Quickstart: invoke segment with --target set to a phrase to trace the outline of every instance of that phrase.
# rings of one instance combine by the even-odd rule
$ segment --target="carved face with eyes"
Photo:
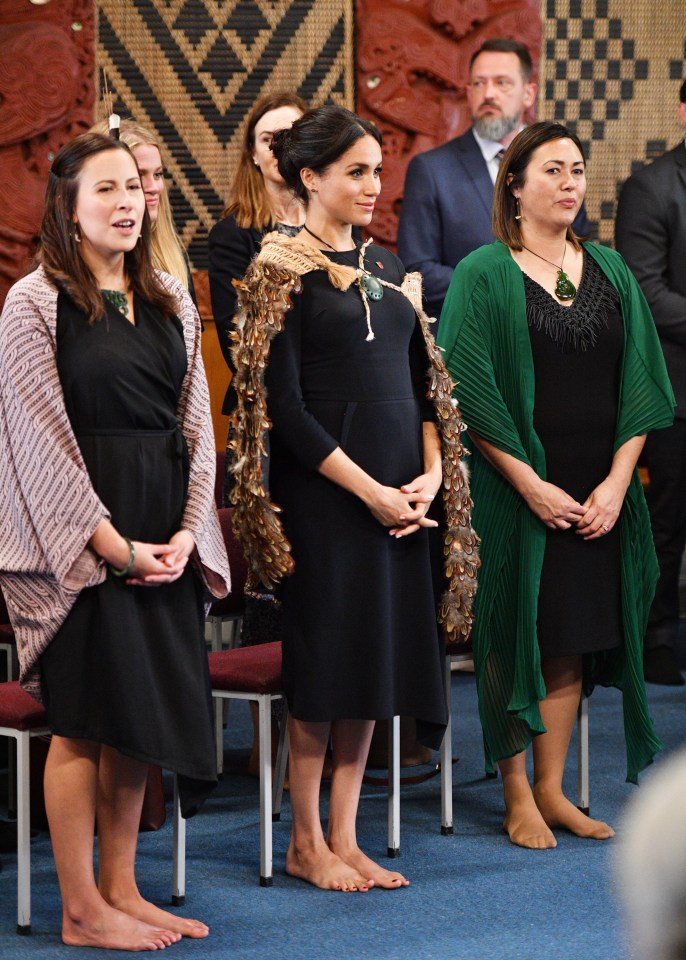
[[[475,130],[481,136],[489,140],[502,141],[519,129],[523,121],[524,112],[533,103],[537,84],[525,81],[519,56],[512,52],[483,51],[475,60],[471,68],[470,82],[467,88],[467,97]]]

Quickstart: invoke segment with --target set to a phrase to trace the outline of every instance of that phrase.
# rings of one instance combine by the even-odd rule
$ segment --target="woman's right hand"
[[[566,530],[579,521],[586,511],[584,507],[562,489],[555,485],[539,478],[530,491],[523,494],[525,501],[534,514],[547,526],[552,529]]]

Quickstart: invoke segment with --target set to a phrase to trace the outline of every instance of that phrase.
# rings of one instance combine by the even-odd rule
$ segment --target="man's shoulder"
[[[460,154],[468,151],[473,148],[479,150],[470,128],[465,133],[425,152],[418,154],[413,158],[412,163],[417,163],[433,165],[439,165],[446,161],[452,161]]]
[[[668,172],[680,165],[686,165],[686,145],[682,142],[653,161],[640,168],[627,179],[626,183],[649,185],[655,185],[659,186],[664,183],[664,177]]]

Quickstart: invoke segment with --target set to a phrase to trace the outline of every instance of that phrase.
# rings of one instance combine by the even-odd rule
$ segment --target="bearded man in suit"
[[[647,496],[655,545],[660,567],[660,576],[650,613],[644,653],[645,679],[650,682],[672,685],[684,685],[675,650],[679,619],[679,580],[682,557],[686,543],[686,140],[649,165],[642,168],[625,182],[620,195],[615,225],[615,242],[638,281],[652,311],[677,402],[675,421],[671,427],[650,433],[644,449],[644,460],[648,468],[650,481]],[[686,85],[685,81],[680,88],[679,120],[686,127]]]
[[[473,125],[467,132],[443,145],[414,157],[408,166],[398,234],[398,253],[406,268],[422,273],[427,313],[438,318],[455,266],[466,256],[479,247],[492,242],[491,217],[493,187],[504,151],[524,125],[523,116],[535,99],[537,86],[532,80],[532,61],[526,46],[508,38],[493,38],[484,42],[471,58],[467,94]],[[589,226],[583,206],[572,227],[578,235],[587,235]]]

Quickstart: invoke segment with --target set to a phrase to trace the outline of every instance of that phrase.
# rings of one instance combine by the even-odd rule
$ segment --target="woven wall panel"
[[[315,105],[329,99],[353,106],[352,0],[129,0],[98,0],[98,66],[106,69],[110,86],[116,95],[117,111],[157,130],[165,146],[168,169],[171,176],[170,193],[177,225],[196,269],[206,268],[207,233],[222,211],[241,138],[244,117],[256,99],[272,90],[293,89]]]
[[[575,129],[589,154],[587,208],[601,242],[612,242],[618,188],[634,169],[673,146],[683,134],[676,117],[680,84],[686,76],[686,8],[682,0],[542,0],[541,13],[545,28],[541,59],[538,113],[539,119],[556,119]]]

